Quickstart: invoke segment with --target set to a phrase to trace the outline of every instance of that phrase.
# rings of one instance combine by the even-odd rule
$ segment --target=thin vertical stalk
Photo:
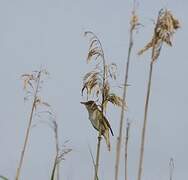
[[[147,122],[147,118],[148,112],[149,102],[151,87],[152,80],[153,66],[155,59],[155,51],[157,40],[158,39],[155,39],[152,44],[152,52],[150,66],[149,74],[149,78],[147,87],[147,91],[145,104],[144,111],[144,120],[142,130],[141,140],[140,153],[139,160],[138,175],[138,179],[136,180],[141,180],[142,176],[143,166],[144,153],[145,141],[146,130]],[[158,20],[157,21],[158,23]]]
[[[94,180],[97,180],[98,175],[99,163],[100,152],[101,138],[102,140],[101,134],[101,130],[99,130],[98,140],[97,147],[96,161],[95,171]]]
[[[128,180],[128,148],[129,134],[130,128],[130,124],[127,120],[126,134],[125,143],[125,180]]]
[[[92,164],[93,162],[94,169],[96,169],[96,164],[94,159],[93,154],[89,145],[88,146],[89,150],[92,160]],[[99,180],[98,177],[97,175],[97,180]]]
[[[54,135],[55,143],[56,153],[55,157],[52,171],[51,176],[51,180],[59,180],[60,176],[59,178],[59,167],[60,165],[58,161],[59,155],[60,155],[59,150],[59,142],[58,129],[58,125],[56,121],[56,120],[51,121],[53,122],[53,127]]]
[[[59,142],[58,131],[58,127],[56,122],[54,123],[55,127],[54,131],[55,133],[55,137],[56,151],[56,157],[60,156],[59,155]],[[59,180],[59,162],[56,167],[56,180]]]
[[[123,123],[124,115],[125,113],[123,105],[121,108],[121,112],[119,128],[119,134],[117,138],[116,153],[115,171],[115,180],[118,180],[119,170],[120,159],[121,149],[122,137]],[[129,73],[130,59],[132,49],[133,45],[133,32],[134,28],[131,27],[130,32],[129,46],[127,60],[125,74],[124,82],[123,97],[123,101],[125,104],[125,100],[127,91],[128,77]],[[127,163],[126,161],[126,165],[127,167]],[[126,174],[128,173],[126,172],[125,172]]]
[[[149,102],[151,87],[152,78],[153,66],[154,61],[152,60],[150,64],[149,78],[147,88],[147,92],[145,104],[144,113],[144,121],[142,129],[141,143],[140,152],[139,163],[138,176],[138,180],[141,180],[143,168],[144,151],[145,142],[146,128],[147,124],[147,120],[148,110]],[[154,51],[155,47],[153,47],[153,53],[151,54],[154,54]]]
[[[175,159],[171,158],[169,164],[169,180],[173,180],[174,166],[174,160]]]
[[[37,97],[39,87],[40,81],[41,72],[40,70],[37,76],[37,83],[34,95],[34,99],[33,100],[31,112],[30,114],[28,126],[26,132],[24,143],[22,150],[20,159],[16,174],[16,176],[15,180],[19,180],[21,170],[23,163],[25,153],[29,137],[29,135],[30,131],[33,118],[33,116],[35,108]]]
[[[56,154],[54,161],[52,172],[50,180],[55,180],[55,174],[57,165],[57,161],[58,157]]]
[[[94,176],[94,180],[97,180],[98,178],[99,161],[100,157],[100,152],[101,138],[102,140],[101,134],[102,136],[100,125],[100,121],[99,124],[99,130],[98,139],[97,148],[96,161],[95,172]],[[102,52],[103,69],[103,80],[102,84],[103,83],[102,97],[101,110],[103,114],[104,111],[104,106],[103,108],[104,102],[104,91],[106,76],[105,61],[103,49],[101,48]],[[101,46],[102,47],[102,45],[99,40],[100,47]]]

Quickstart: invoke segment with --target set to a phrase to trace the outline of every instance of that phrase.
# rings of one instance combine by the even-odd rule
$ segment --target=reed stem
[[[23,162],[26,149],[28,142],[30,131],[32,123],[33,117],[34,112],[36,104],[37,96],[39,88],[40,80],[41,72],[40,70],[37,76],[37,83],[34,95],[34,99],[33,100],[31,112],[30,114],[28,126],[26,132],[24,143],[22,150],[20,159],[16,174],[16,176],[15,180],[19,180],[21,169],[23,165]]]
[[[120,122],[119,127],[119,134],[117,138],[116,153],[115,170],[115,180],[118,180],[119,171],[120,159],[121,149],[122,139],[123,123],[125,112],[123,105],[121,108]],[[123,95],[123,99],[122,97],[124,104],[125,102],[125,101],[127,93],[127,88],[129,72],[130,60],[131,53],[133,45],[133,32],[134,28],[131,27],[130,32],[129,46],[127,60],[125,73],[124,84]],[[127,166],[127,160],[126,162],[126,168]],[[127,174],[127,172],[124,173]],[[126,169],[127,171],[127,168]]]
[[[142,129],[141,142],[140,152],[139,161],[138,177],[138,180],[141,180],[143,168],[144,151],[145,143],[146,128],[147,124],[147,119],[148,111],[149,101],[151,89],[152,75],[153,69],[153,65],[154,61],[152,60],[150,64],[149,78],[147,88],[147,92],[145,104],[144,113],[144,121]]]

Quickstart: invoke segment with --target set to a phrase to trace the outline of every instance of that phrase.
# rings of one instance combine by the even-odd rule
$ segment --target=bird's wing
[[[112,136],[114,136],[114,134],[111,127],[109,122],[108,121],[104,115],[104,117],[105,121],[111,132]]]

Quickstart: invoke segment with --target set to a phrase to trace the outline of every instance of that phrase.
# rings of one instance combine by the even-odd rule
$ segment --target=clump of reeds
[[[32,106],[31,111],[29,116],[29,120],[24,139],[24,144],[22,149],[20,158],[19,163],[17,168],[16,177],[16,178],[14,179],[19,180],[21,169],[23,165],[23,161],[29,138],[30,131],[32,126],[32,122],[34,117],[37,113],[36,113],[38,108],[41,107],[45,107],[49,108],[50,106],[47,102],[43,101],[42,97],[41,96],[41,91],[42,85],[44,81],[44,76],[47,76],[49,73],[44,69],[42,69],[38,71],[34,71],[31,73],[27,74],[23,74],[22,76],[24,84],[24,89],[26,93],[26,95],[24,98],[24,100],[28,100],[32,98]]]
[[[132,13],[130,24],[129,39],[129,43],[127,59],[125,71],[124,84],[122,99],[124,103],[127,95],[128,78],[129,74],[130,59],[133,45],[133,36],[134,32],[137,28],[139,24],[138,19],[136,12],[135,3],[134,6]],[[118,180],[119,169],[120,161],[121,148],[122,140],[123,127],[123,123],[125,112],[123,106],[121,109],[120,121],[119,128],[119,134],[117,139],[116,152],[115,172],[115,180]],[[125,155],[125,180],[127,180],[127,175],[128,159],[127,161],[128,155],[128,133],[129,135],[128,131],[126,134]],[[126,130],[128,130],[129,132],[130,125],[127,121],[127,126]]]
[[[151,40],[143,49],[139,51],[139,55],[143,54],[144,52],[151,48],[152,50],[150,66],[149,74],[149,78],[147,88],[147,92],[145,104],[144,113],[144,119],[142,131],[141,140],[140,154],[139,161],[138,176],[138,180],[141,180],[143,168],[144,149],[147,120],[148,108],[149,104],[149,100],[151,88],[152,76],[153,67],[154,63],[158,58],[160,54],[162,46],[165,43],[170,46],[172,46],[172,44],[171,39],[176,30],[180,27],[179,21],[178,20],[174,18],[173,14],[168,10],[161,9],[159,12],[156,24],[155,25],[154,32],[153,36]]]
[[[93,32],[88,31],[84,33],[86,36],[90,36],[90,43],[87,58],[87,62],[95,61],[97,63],[96,64],[95,68],[84,76],[83,81],[82,96],[85,90],[86,91],[87,99],[87,100],[91,100],[92,99],[97,105],[102,113],[102,114],[106,114],[107,106],[109,102],[117,106],[124,107],[125,109],[125,103],[121,98],[111,91],[110,81],[108,80],[116,80],[117,67],[115,63],[110,64],[106,64],[106,61],[102,45],[99,39]],[[101,130],[100,126],[102,122],[100,122],[99,125],[99,129],[97,146],[96,161],[95,167],[94,180],[98,179],[97,178],[99,165],[100,150],[101,138],[102,138],[101,134]]]

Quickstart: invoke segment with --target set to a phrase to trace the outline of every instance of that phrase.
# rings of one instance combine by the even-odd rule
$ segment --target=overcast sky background
[[[14,179],[24,139],[25,130],[28,123],[28,114],[31,108],[29,103],[23,101],[24,95],[23,86],[20,75],[38,69],[42,64],[50,73],[50,78],[46,81],[42,93],[44,98],[53,108],[56,113],[60,133],[61,143],[69,139],[68,147],[73,149],[61,166],[61,178],[65,180],[87,180],[93,178],[93,170],[92,161],[88,149],[88,143],[95,154],[97,133],[92,127],[88,119],[87,111],[79,102],[83,100],[80,93],[84,74],[92,68],[86,64],[86,57],[88,46],[88,40],[83,35],[84,31],[90,30],[96,33],[101,40],[108,63],[115,62],[119,68],[119,82],[122,82],[128,46],[129,19],[132,7],[132,1],[120,0],[42,0],[7,0],[0,2],[0,79],[1,86],[0,91],[0,174],[7,176],[10,180]],[[131,123],[129,154],[129,180],[135,180],[137,173],[141,128],[143,121],[143,111],[149,70],[150,56],[149,51],[139,58],[136,54],[151,38],[153,31],[153,19],[155,19],[160,8],[169,8],[180,21],[182,28],[175,34],[172,48],[164,46],[160,56],[154,67],[152,89],[148,118],[147,135],[145,152],[143,180],[166,180],[169,176],[168,164],[171,157],[175,160],[174,180],[188,179],[188,143],[187,139],[188,135],[187,127],[188,89],[187,81],[188,73],[188,56],[187,49],[188,23],[187,19],[188,13],[188,0],[140,0],[138,10],[140,22],[144,25],[134,37],[133,55],[131,61],[128,95],[127,101],[129,108],[127,113]],[[55,150],[52,130],[47,126],[41,124],[32,129],[21,175],[21,180],[48,180],[50,176]],[[110,106],[108,116],[115,135],[111,140],[113,150],[109,153],[104,142],[102,142],[100,171],[100,180],[110,180],[114,178],[114,168],[116,140],[118,132],[120,114],[120,109]],[[124,167],[122,158],[120,176],[120,180],[124,180]]]

